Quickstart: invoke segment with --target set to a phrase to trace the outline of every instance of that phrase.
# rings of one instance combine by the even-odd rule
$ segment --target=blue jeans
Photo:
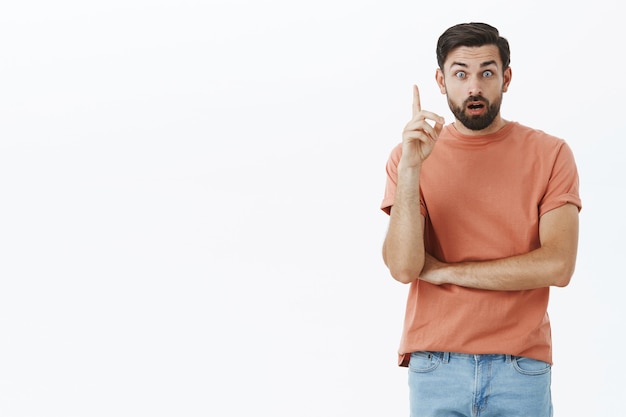
[[[410,417],[549,417],[553,416],[550,386],[551,382],[551,366],[545,362],[517,356],[492,354],[476,355],[441,352],[413,352],[409,364]]]

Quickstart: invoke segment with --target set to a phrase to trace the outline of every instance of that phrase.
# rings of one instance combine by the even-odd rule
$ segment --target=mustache
[[[489,105],[489,102],[484,97],[480,96],[470,96],[464,101],[464,105],[466,106],[471,102],[481,102],[485,104],[485,105]]]

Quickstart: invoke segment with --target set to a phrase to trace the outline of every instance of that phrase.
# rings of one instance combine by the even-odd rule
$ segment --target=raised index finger
[[[413,109],[412,116],[415,117],[421,110],[421,106],[418,86],[414,84],[413,89],[413,102],[412,111]]]

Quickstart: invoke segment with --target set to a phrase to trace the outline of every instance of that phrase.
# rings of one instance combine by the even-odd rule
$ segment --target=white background
[[[482,20],[497,26],[512,46],[513,81],[503,103],[503,116],[567,139],[579,164],[583,205],[578,267],[570,286],[552,291],[551,310],[554,338],[553,396],[556,416],[617,416],[623,411],[623,263],[626,227],[621,210],[624,174],[624,17],[616,0],[553,5],[548,1],[412,2],[339,0],[297,1],[174,1],[118,0],[93,2],[29,0],[0,5],[0,416],[408,416],[406,370],[395,365],[407,287],[390,279],[379,254],[388,219],[379,209],[384,186],[384,164],[411,112],[411,84],[421,85],[423,107],[453,119],[434,82],[436,39],[449,25]]]

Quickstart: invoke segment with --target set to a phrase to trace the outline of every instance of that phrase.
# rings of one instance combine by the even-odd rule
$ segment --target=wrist
[[[419,181],[421,170],[421,163],[416,165],[412,164],[404,163],[401,160],[398,165],[398,182],[403,182],[401,181],[407,182],[412,184],[419,183]]]

